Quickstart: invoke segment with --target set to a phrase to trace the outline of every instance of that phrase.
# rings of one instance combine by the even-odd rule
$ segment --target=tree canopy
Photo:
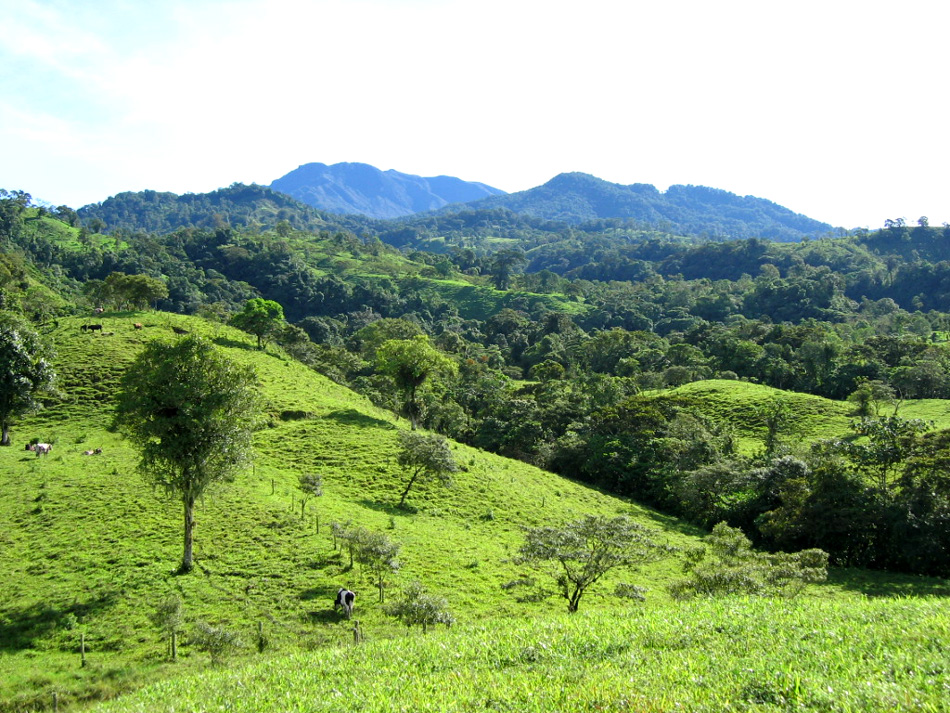
[[[406,411],[413,429],[417,426],[419,419],[419,389],[431,378],[438,374],[452,374],[458,371],[454,361],[433,347],[425,335],[418,335],[410,339],[387,340],[378,348],[376,355],[377,369],[382,373],[390,376],[398,389],[402,392]]]
[[[401,449],[397,459],[398,464],[408,471],[410,476],[400,497],[399,506],[402,507],[413,485],[420,481],[437,479],[446,484],[451,484],[451,475],[459,470],[446,438],[438,434],[426,434],[410,431],[401,431],[400,436]]]
[[[184,508],[184,547],[180,573],[191,571],[193,564],[194,504],[213,484],[228,480],[251,459],[251,433],[255,425],[259,407],[255,389],[256,377],[252,369],[235,362],[210,343],[197,336],[188,336],[174,343],[150,342],[123,375],[115,413],[115,425],[141,451],[140,468],[151,481],[182,501]]]
[[[14,417],[38,410],[42,406],[41,397],[52,390],[55,374],[50,362],[52,353],[35,332],[23,319],[10,313],[2,312],[0,316],[0,426],[2,430],[0,445],[10,445],[10,426]]]
[[[525,540],[519,551],[518,562],[549,566],[548,573],[556,582],[558,593],[567,601],[569,613],[576,612],[586,591],[614,568],[628,568],[654,560],[665,554],[665,548],[652,539],[653,532],[626,516],[607,517],[588,515],[563,526],[545,526],[525,529]]]
[[[260,298],[253,298],[246,302],[242,311],[232,317],[231,324],[241,330],[256,336],[258,348],[262,348],[269,338],[277,333],[284,326],[284,314],[282,306],[277,302]]]

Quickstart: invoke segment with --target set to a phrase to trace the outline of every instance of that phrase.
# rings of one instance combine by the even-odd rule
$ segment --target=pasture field
[[[761,450],[766,434],[765,413],[777,404],[787,408],[786,420],[780,431],[781,441],[791,447],[802,447],[821,439],[836,439],[853,437],[849,424],[857,418],[854,404],[829,400],[820,396],[784,391],[770,387],[741,381],[713,379],[695,382],[664,392],[654,392],[658,398],[673,396],[684,399],[707,416],[731,425],[735,431],[740,452],[749,455]],[[919,419],[930,422],[938,429],[950,428],[950,401],[938,399],[901,401],[896,414],[905,419]],[[881,415],[893,415],[894,406],[881,408]]]
[[[528,711],[568,713],[586,711],[831,711],[847,713],[947,711],[950,703],[950,616],[943,602],[935,599],[900,599],[853,601],[727,599],[552,616],[526,620],[498,620],[464,626],[449,632],[326,649],[163,682],[96,709],[101,713],[158,713],[171,710],[261,713],[291,711],[361,711],[368,713],[407,711]]]
[[[294,680],[305,667],[342,667],[335,687],[343,697],[364,695],[344,685],[377,656],[406,676],[417,665],[439,675],[398,684],[414,690],[405,709],[422,710],[426,680],[461,686],[467,679],[482,692],[507,671],[468,659],[505,642],[515,687],[490,710],[530,710],[532,678],[561,682],[569,711],[572,665],[590,671],[590,681],[604,680],[605,702],[617,709],[623,676],[639,676],[684,648],[652,646],[646,659],[624,659],[647,638],[608,657],[571,660],[545,653],[544,636],[611,641],[614,629],[633,639],[647,635],[625,627],[694,616],[694,629],[720,607],[736,607],[720,616],[727,633],[733,617],[748,621],[748,639],[758,639],[776,603],[681,605],[669,601],[664,588],[681,574],[677,556],[605,579],[586,596],[579,616],[563,618],[563,600],[523,601],[502,586],[527,574],[513,562],[525,526],[571,520],[586,514],[625,514],[656,530],[656,538],[678,549],[694,544],[702,532],[651,510],[535,468],[456,444],[451,446],[462,469],[451,488],[425,484],[412,489],[406,509],[395,508],[405,477],[396,462],[398,430],[407,424],[273,349],[256,350],[254,337],[221,325],[179,315],[145,312],[60,319],[46,334],[56,347],[60,396],[43,411],[14,424],[14,447],[0,449],[0,547],[0,711],[51,708],[55,696],[59,708],[111,698],[151,683],[172,679],[142,696],[159,696],[170,687],[195,685],[211,666],[207,655],[190,644],[189,634],[199,622],[225,628],[245,642],[230,666],[254,673],[242,687],[271,674]],[[193,574],[175,575],[181,555],[181,506],[153,491],[136,470],[137,454],[110,427],[112,401],[121,371],[149,339],[174,339],[173,326],[204,335],[235,359],[255,366],[266,405],[266,421],[255,437],[255,466],[198,503]],[[447,600],[459,623],[449,634],[412,635],[384,612],[368,573],[352,566],[331,535],[331,523],[350,523],[381,532],[400,544],[400,571],[388,580],[387,599],[416,579]],[[828,611],[857,622],[864,607],[889,605],[864,601],[864,595],[949,595],[946,581],[839,570],[796,605],[820,632]],[[922,624],[945,627],[926,599],[917,610],[907,602],[879,615],[907,637],[897,649],[930,639]],[[159,602],[173,593],[183,600],[185,624],[177,662],[167,661],[167,643],[151,619]],[[351,624],[331,608],[339,586],[354,588],[365,643],[353,648]],[[665,710],[682,688],[652,688],[636,677],[642,696],[629,699],[634,710]],[[646,603],[616,611],[612,590],[619,580],[647,587]],[[322,475],[325,495],[310,501],[302,514],[297,479],[308,472]],[[212,710],[224,707],[223,698],[187,699],[177,710]],[[54,444],[52,454],[40,458],[22,448],[31,437]],[[900,673],[888,690],[908,693],[918,682]],[[744,639],[709,633],[704,645],[726,647]],[[437,664],[440,647],[456,651],[459,667]],[[435,711],[454,693],[435,687],[428,705]],[[230,676],[229,669],[209,672],[209,692]],[[780,655],[795,659],[795,644],[774,638]],[[538,660],[527,661],[520,641],[535,641]],[[578,700],[596,709],[593,682]],[[81,323],[102,322],[104,333],[82,333]],[[703,680],[714,680],[715,656],[707,662]],[[818,650],[833,639],[808,638]],[[143,705],[143,697],[115,704]],[[624,663],[619,679],[609,670]],[[382,676],[371,685],[387,690]]]

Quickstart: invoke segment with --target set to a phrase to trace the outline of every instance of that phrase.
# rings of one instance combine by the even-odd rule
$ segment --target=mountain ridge
[[[331,166],[309,162],[271,183],[269,187],[315,208],[332,213],[363,216],[376,219],[397,220],[419,215],[455,213],[461,208],[472,210],[504,208],[525,216],[576,225],[603,220],[624,220],[647,228],[716,239],[759,237],[785,242],[843,232],[832,225],[804,216],[769,200],[749,195],[742,196],[717,188],[676,184],[663,191],[648,183],[615,184],[583,172],[562,172],[540,186],[510,194],[483,184],[445,176],[425,178],[391,170],[383,171],[364,163],[339,163]]]
[[[482,183],[470,182],[450,176],[423,177],[404,173],[391,169],[384,171],[365,163],[339,163],[331,165],[320,163],[307,163],[273,181],[269,187],[318,209],[341,214],[358,214],[379,219],[391,219],[439,209],[454,203],[465,203],[485,197],[502,194],[500,190]]]
[[[608,182],[587,173],[561,173],[543,185],[517,193],[488,197],[469,204],[470,208],[481,209],[503,208],[538,218],[577,224],[606,219],[620,219],[636,221],[654,227],[664,227],[677,233],[718,238],[764,237],[780,241],[796,241],[807,236],[814,236],[837,232],[832,225],[809,218],[764,198],[741,196],[721,189],[688,185],[672,185],[664,192],[649,184],[635,183],[627,186]]]

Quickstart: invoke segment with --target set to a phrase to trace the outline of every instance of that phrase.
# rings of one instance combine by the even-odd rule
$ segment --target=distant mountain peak
[[[666,229],[680,234],[732,238],[762,237],[782,241],[796,241],[807,236],[819,236],[834,232],[833,226],[796,213],[768,200],[751,196],[739,196],[724,190],[699,186],[673,185],[664,192],[649,184],[620,185],[580,172],[560,173],[541,186],[517,193],[489,197],[474,202],[473,208],[504,208],[536,218],[579,224],[592,221],[618,219]]]
[[[271,188],[318,209],[339,214],[356,214],[385,219],[402,217],[411,214],[436,210],[453,203],[464,203],[505,193],[482,183],[470,182],[449,176],[423,177],[404,173],[391,169],[384,171],[364,163],[339,163],[331,165],[320,163],[307,163],[271,183]]]

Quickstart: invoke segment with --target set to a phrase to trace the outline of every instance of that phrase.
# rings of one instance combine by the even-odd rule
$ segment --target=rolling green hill
[[[82,318],[63,318],[47,336],[56,344],[61,398],[43,411],[15,424],[14,447],[0,450],[0,516],[8,525],[0,534],[0,561],[6,584],[0,603],[0,656],[9,675],[0,686],[0,709],[60,690],[64,701],[72,697],[107,695],[151,674],[161,675],[163,645],[148,617],[162,597],[177,592],[184,600],[187,619],[227,626],[250,639],[263,621],[271,651],[291,651],[350,639],[349,625],[330,610],[337,587],[346,585],[360,593],[356,612],[369,638],[388,637],[400,628],[375,602],[370,579],[333,547],[329,522],[349,522],[383,532],[401,544],[401,571],[393,585],[422,579],[433,592],[445,595],[460,620],[539,614],[562,608],[558,602],[521,603],[508,596],[500,586],[522,575],[510,559],[521,540],[521,526],[571,519],[585,513],[632,515],[659,528],[670,545],[684,544],[686,536],[655,513],[514,461],[455,446],[455,456],[463,468],[452,489],[417,487],[409,497],[410,511],[394,508],[404,476],[395,461],[398,429],[406,426],[356,395],[276,352],[258,352],[247,334],[197,319],[161,313],[104,314],[104,334],[81,334]],[[111,401],[121,371],[147,340],[173,338],[172,325],[213,338],[231,357],[255,366],[267,404],[268,423],[256,436],[257,461],[254,468],[198,505],[196,535],[196,573],[183,577],[172,575],[181,549],[180,508],[151,490],[136,471],[136,453],[109,428]],[[303,521],[295,482],[303,472],[323,476],[325,495],[310,504]],[[668,560],[637,577],[659,598],[676,567]],[[54,444],[50,456],[38,457],[22,448],[31,437]],[[77,672],[78,635],[85,634],[90,665]],[[193,659],[185,648],[182,669]],[[83,453],[101,447],[100,456]]]
[[[290,672],[308,666],[326,667],[352,641],[351,624],[331,608],[337,587],[348,586],[359,592],[356,611],[372,660],[390,661],[383,670],[424,671],[435,650],[402,639],[405,630],[383,611],[368,572],[353,566],[331,534],[331,523],[358,525],[382,533],[401,545],[401,570],[389,580],[388,598],[416,579],[447,600],[459,623],[458,637],[430,639],[471,675],[471,686],[494,686],[492,661],[469,665],[467,655],[500,640],[524,691],[559,680],[564,666],[587,672],[625,663],[613,655],[588,659],[582,640],[606,640],[610,613],[587,620],[595,611],[616,611],[636,622],[689,620],[700,628],[704,610],[678,610],[664,589],[681,572],[678,555],[629,573],[611,575],[588,594],[568,646],[569,656],[553,669],[543,665],[550,627],[559,627],[564,605],[560,599],[534,600],[514,595],[503,586],[530,574],[513,562],[525,526],[564,522],[585,514],[628,515],[656,530],[657,539],[680,550],[695,543],[698,531],[648,509],[526,465],[455,444],[452,448],[462,469],[451,489],[429,484],[412,490],[406,510],[394,507],[406,476],[396,463],[397,434],[406,424],[275,350],[257,351],[252,337],[219,324],[173,314],[149,312],[102,314],[103,333],[85,334],[78,329],[88,318],[61,318],[46,334],[56,347],[60,394],[45,410],[14,425],[14,447],[0,450],[0,518],[8,525],[0,533],[0,564],[6,580],[0,600],[0,710],[32,709],[84,700],[106,699],[158,679],[180,679],[144,696],[165,709],[180,696],[194,710],[236,694],[219,691],[219,677],[190,679],[208,667],[208,657],[189,642],[188,634],[199,622],[227,629],[244,640],[243,658],[257,656],[258,631],[263,633],[266,664],[285,684],[267,683],[268,691],[301,685]],[[111,401],[123,369],[149,339],[174,339],[173,326],[210,338],[233,358],[252,365],[260,379],[268,418],[255,437],[256,465],[198,504],[194,573],[175,576],[181,545],[180,507],[152,490],[136,471],[137,454],[110,428]],[[895,615],[847,609],[855,593],[948,594],[945,581],[838,571],[815,593],[843,608],[842,621]],[[756,423],[748,418],[748,403],[775,398],[774,391],[737,382],[711,382],[683,387],[677,393],[700,400],[754,439]],[[166,643],[151,619],[158,603],[172,593],[182,598],[186,624],[178,662],[166,662]],[[847,418],[829,401],[802,399],[800,408],[833,431]],[[626,633],[637,649],[675,650],[671,633],[640,629]],[[437,688],[404,700],[414,709],[449,710],[453,688]],[[309,503],[303,518],[296,480],[306,472],[322,475],[325,495]],[[646,587],[646,604],[621,604],[609,594],[620,580]],[[894,647],[931,645],[911,632],[932,614],[919,610],[899,614],[911,629]],[[684,698],[682,685],[640,693],[648,708]],[[738,660],[735,675],[705,699],[715,702],[748,684]],[[760,637],[765,612],[752,606],[744,636]],[[54,444],[52,454],[39,458],[22,447],[32,437]],[[363,685],[386,687],[386,680],[354,677],[343,696],[356,696]],[[243,690],[264,675],[251,667]],[[524,693],[503,699],[524,710]],[[731,639],[714,634],[716,647],[729,647]],[[726,626],[736,614],[724,613],[716,626]],[[588,687],[578,700],[589,701],[597,689]],[[80,638],[86,649],[86,665],[80,666]],[[678,677],[676,665],[663,663],[670,677]],[[367,710],[393,710],[375,701]],[[818,639],[812,657],[828,647]],[[824,432],[814,425],[801,438]],[[762,683],[783,687],[791,678]],[[193,679],[197,692],[180,692]],[[711,660],[701,676],[715,675]]]

